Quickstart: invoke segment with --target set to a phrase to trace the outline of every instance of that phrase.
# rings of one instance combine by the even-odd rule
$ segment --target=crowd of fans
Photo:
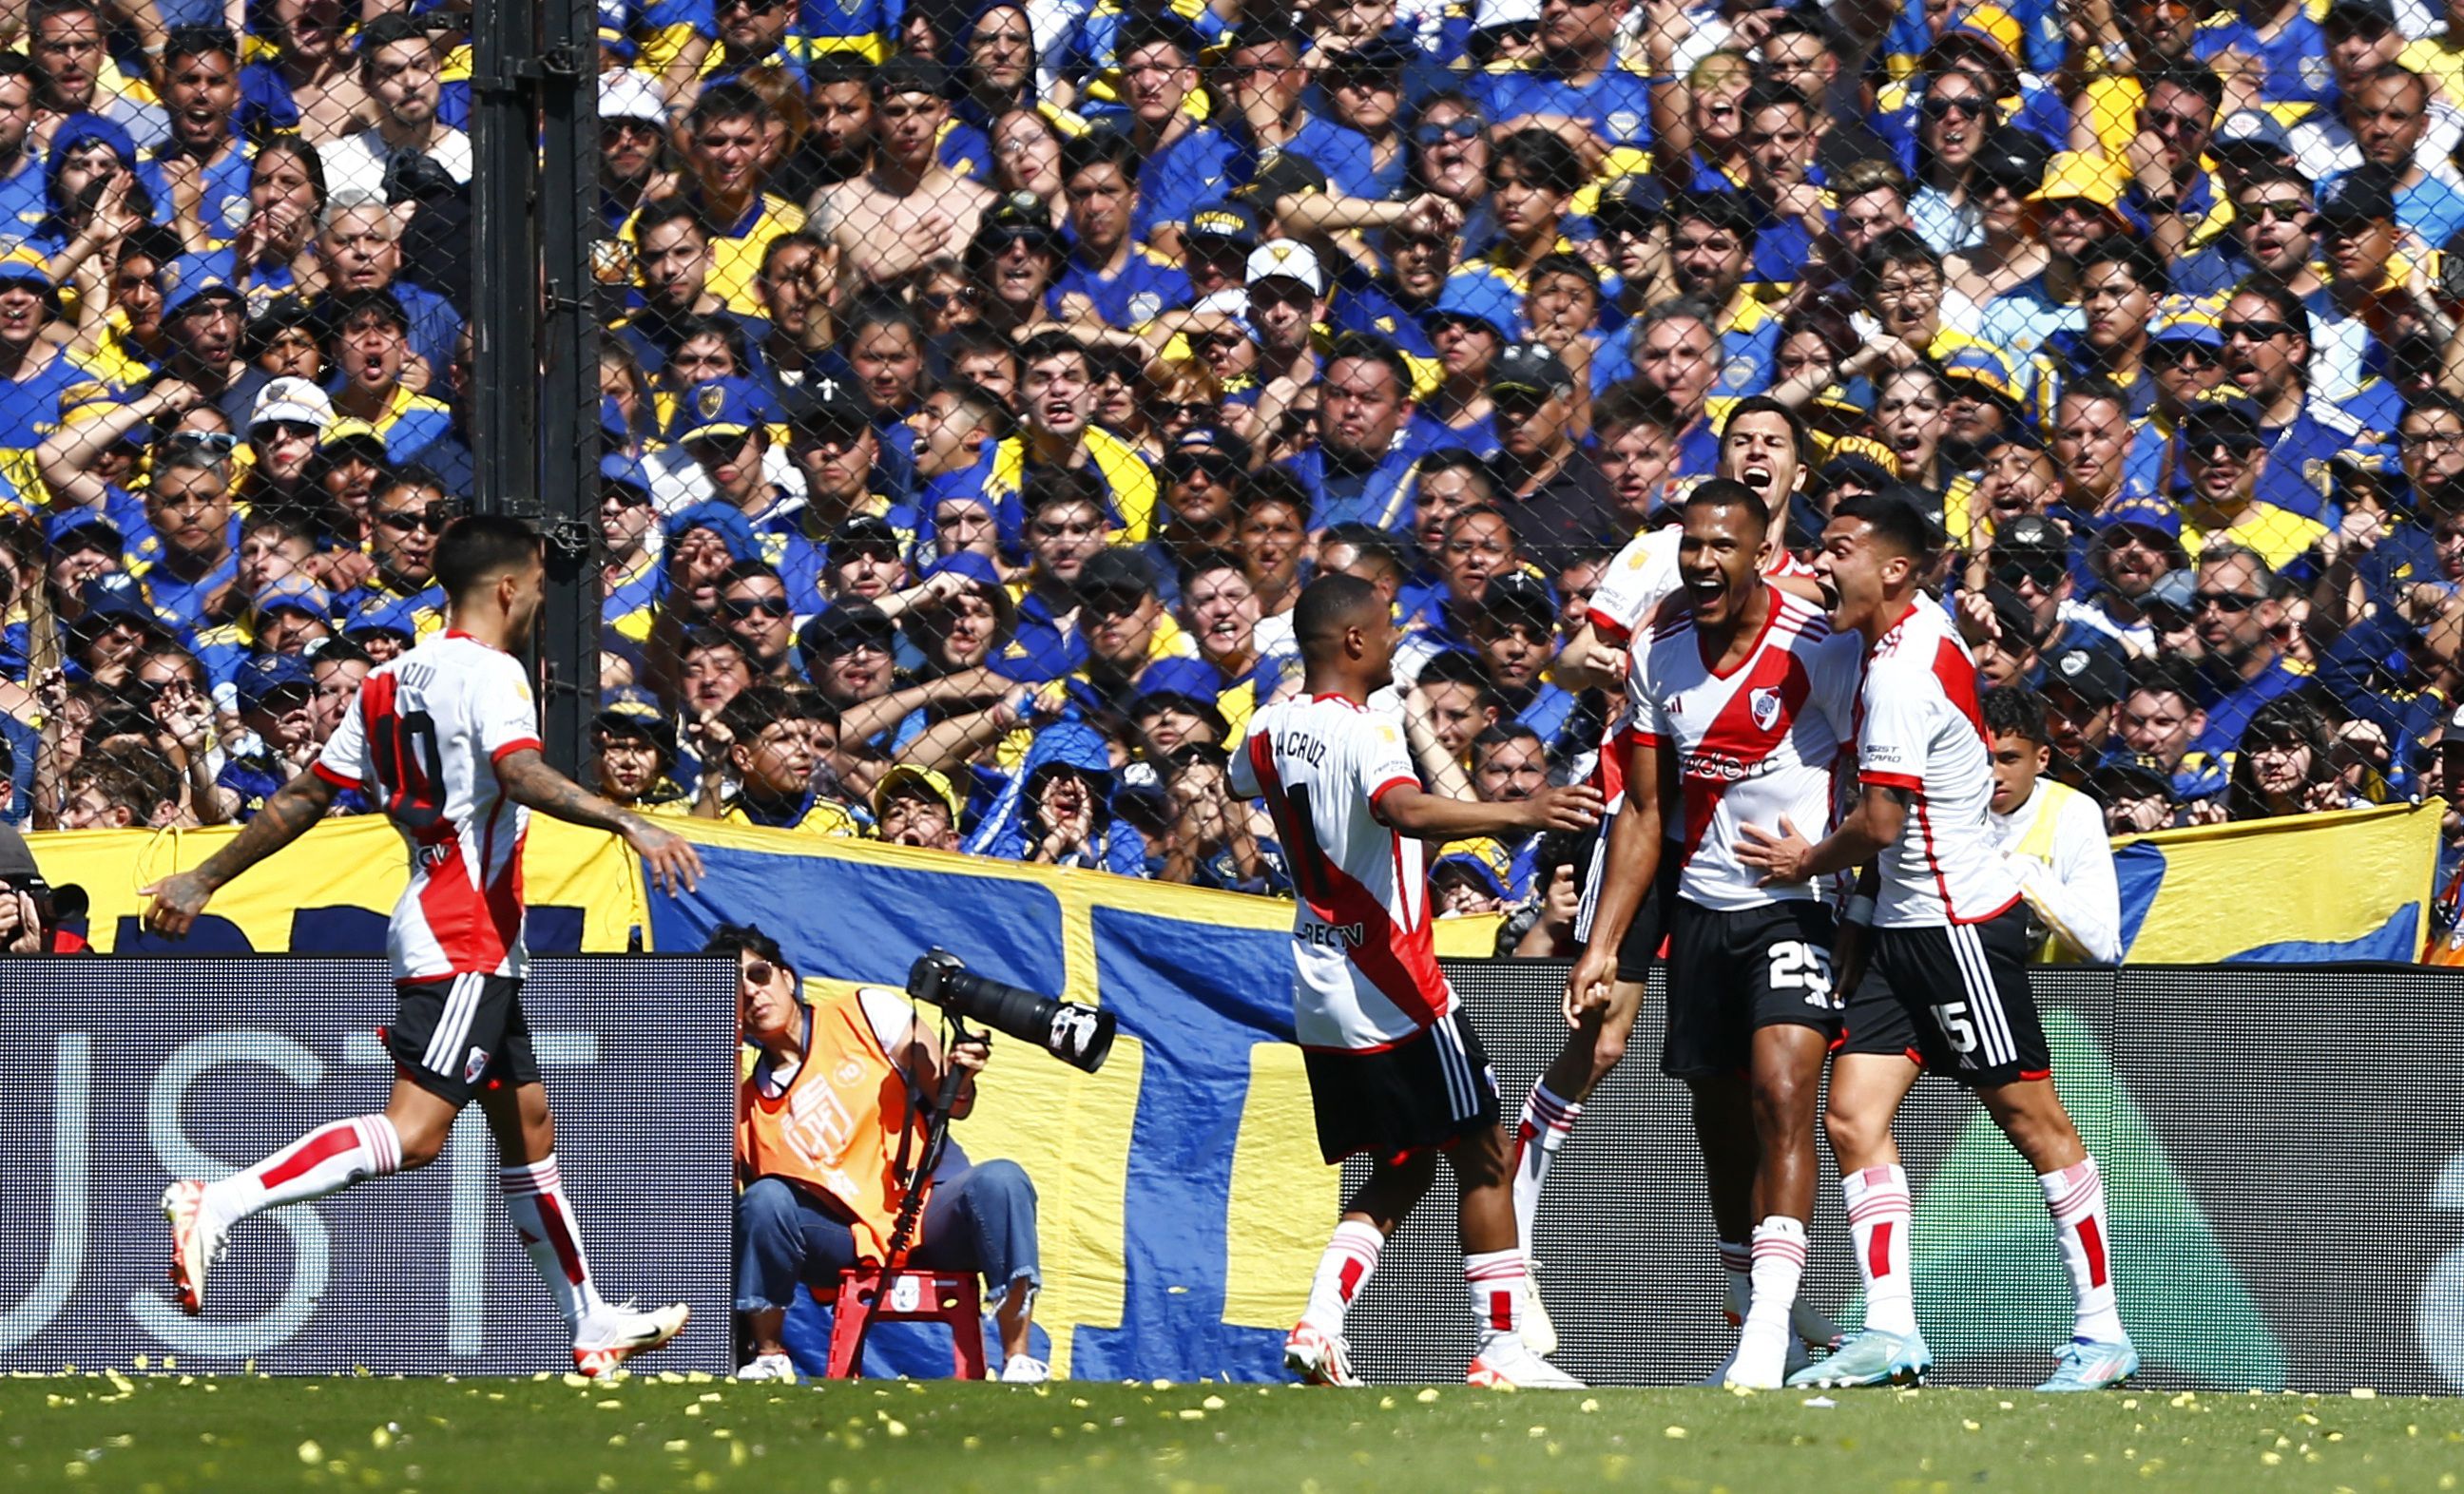
[[[1405,625],[1393,702],[1434,789],[1499,800],[1593,771],[1622,668],[1587,604],[1625,542],[1722,463],[1764,490],[1802,550],[1842,494],[1895,491],[1939,524],[1942,574],[1988,679],[2042,696],[2058,777],[2097,794],[2116,833],[2436,796],[2464,642],[2464,0],[2156,0],[1688,5],[1675,0],[1323,0],[1291,13],[1244,0],[601,0],[600,517],[605,627],[596,782],[613,798],[670,812],[1259,892],[1286,888],[1271,825],[1227,790],[1222,763],[1258,705],[1299,685],[1287,611],[1309,575],[1341,569],[1387,592]],[[30,0],[0,55],[0,730],[11,819],[37,828],[232,823],[313,757],[365,671],[443,624],[428,560],[440,528],[473,497],[468,8],[449,0]],[[1589,843],[1452,846],[1432,873],[1445,912],[1510,911],[1506,948],[1564,951]]]

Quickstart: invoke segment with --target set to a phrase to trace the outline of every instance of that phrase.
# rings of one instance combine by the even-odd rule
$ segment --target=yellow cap
[[[2111,211],[2121,200],[2121,177],[2111,162],[2090,152],[2067,151],[2054,153],[2047,166],[2042,186],[2026,199],[2031,202],[2047,202],[2064,199],[2084,199]]]
[[[963,819],[960,801],[949,779],[937,770],[913,764],[894,764],[885,771],[875,785],[872,796],[872,807],[877,820],[885,815],[888,802],[895,790],[911,785],[920,785],[948,809],[954,830]]]
[[[1992,40],[2014,64],[2020,58],[2024,45],[2024,32],[2019,22],[2006,10],[1992,4],[1979,4],[1970,6],[1951,19],[1946,27],[1946,33],[1962,30],[1977,32]]]

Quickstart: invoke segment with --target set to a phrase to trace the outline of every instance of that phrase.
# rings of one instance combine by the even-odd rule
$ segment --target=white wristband
[[[1865,927],[1871,926],[1875,911],[1875,901],[1870,895],[1857,894],[1849,898],[1843,910],[1842,916],[1844,921]]]

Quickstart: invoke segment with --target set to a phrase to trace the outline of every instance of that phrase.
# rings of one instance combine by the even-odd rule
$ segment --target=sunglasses
[[[1447,141],[1467,141],[1482,135],[1485,126],[1477,117],[1466,115],[1445,123],[1429,122],[1419,125],[1412,134],[1416,144],[1423,148],[1430,148]]]
[[[1995,569],[1995,577],[2004,584],[2014,588],[2025,582],[2031,582],[2044,590],[2057,585],[2067,573],[2067,567],[2060,560],[2007,560]]]
[[[1922,112],[1926,119],[1937,121],[1945,119],[1955,113],[1970,118],[1980,117],[1987,111],[1988,101],[1980,98],[1928,96],[1922,102]]]
[[[2237,339],[2257,342],[2291,335],[2296,329],[2289,323],[2282,321],[2224,320],[2219,323],[2219,333],[2228,341]]]
[[[2209,121],[2199,117],[2145,108],[2141,117],[2146,126],[2163,133],[2202,131],[2209,127]]]
[[[381,513],[375,516],[377,522],[405,535],[418,529],[439,534],[451,522],[453,515],[446,505],[432,504],[422,510]]]
[[[2221,363],[2214,351],[2197,343],[2166,342],[2152,344],[2147,348],[2146,359],[2151,364],[2162,367],[2204,368],[2216,366]]]
[[[756,986],[767,986],[774,978],[777,973],[776,969],[766,961],[755,960],[747,962],[740,975],[745,981]]]
[[[651,497],[648,494],[629,487],[614,486],[603,490],[601,500],[603,506],[612,501],[621,508],[644,507],[651,503]]]
[[[739,9],[757,16],[767,15],[786,7],[788,0],[719,0],[715,9],[718,13]]]
[[[1150,406],[1155,419],[1162,422],[1169,422],[1177,419],[1201,423],[1216,413],[1217,407],[1212,402],[1160,402]]]
[[[2213,435],[2200,441],[2185,437],[2185,454],[2195,461],[2240,460],[2260,450],[2264,443],[2252,435],[2238,433],[2226,435]]]
[[[757,616],[774,618],[790,616],[792,605],[785,598],[727,599],[721,603],[722,611],[730,618],[740,620]]]
[[[2247,612],[2258,605],[2262,599],[2252,595],[2224,591],[2201,591],[2195,594],[2195,604],[2200,611],[2211,607],[2229,614],[2239,614]]]
[[[924,295],[920,298],[933,309],[939,312],[947,312],[957,307],[976,304],[980,298],[979,293],[971,287],[960,290]]]
[[[2313,216],[2313,209],[2297,199],[2277,199],[2241,203],[2236,207],[2239,214],[2254,224],[2269,221],[2301,224]]]

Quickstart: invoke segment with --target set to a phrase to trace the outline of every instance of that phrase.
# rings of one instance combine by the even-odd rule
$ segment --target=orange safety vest
[[[761,1082],[770,1070],[767,1055],[757,1062],[740,1085],[737,1157],[747,1177],[779,1176],[830,1201],[851,1225],[861,1260],[884,1262],[904,1193],[900,1181],[902,1144],[920,1117],[901,1069],[887,1055],[859,997],[851,993],[808,1008],[806,1052],[803,1066],[780,1094],[765,1093]]]

